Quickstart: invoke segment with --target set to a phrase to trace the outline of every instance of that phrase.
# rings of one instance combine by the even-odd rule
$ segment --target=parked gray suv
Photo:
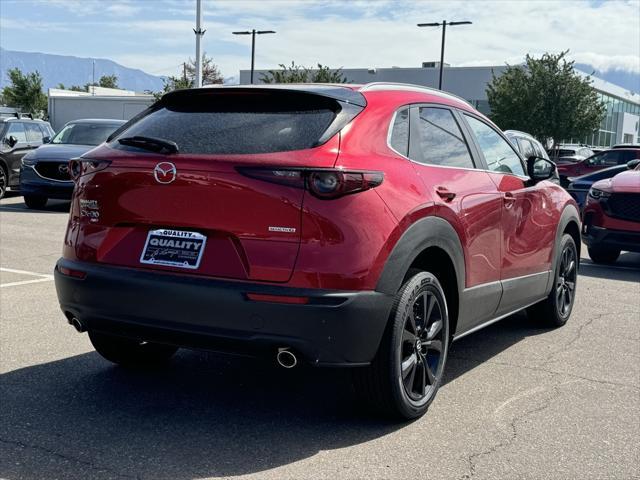
[[[19,186],[21,161],[23,156],[28,152],[48,142],[55,134],[49,123],[38,119],[33,119],[31,115],[17,114],[11,114],[11,116],[0,116],[0,198],[2,198],[8,188],[15,188]]]

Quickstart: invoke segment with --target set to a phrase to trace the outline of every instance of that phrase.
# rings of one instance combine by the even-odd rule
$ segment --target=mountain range
[[[9,69],[18,68],[24,73],[38,71],[42,77],[44,89],[55,88],[61,83],[68,87],[75,85],[83,85],[92,82],[93,72],[93,64],[95,60],[95,82],[103,75],[116,75],[118,79],[118,84],[120,88],[142,92],[146,90],[154,91],[161,91],[163,87],[163,77],[151,75],[140,70],[126,67],[107,59],[84,58],[35,52],[12,51],[0,48],[0,88],[6,86],[9,82],[7,73]]]
[[[37,70],[43,78],[43,85],[45,89],[57,87],[61,83],[67,86],[76,85],[82,86],[92,81],[93,62],[95,61],[95,77],[96,81],[103,75],[116,75],[120,88],[142,92],[146,90],[155,91],[161,91],[163,87],[163,77],[151,75],[140,70],[126,67],[107,59],[84,58],[33,52],[12,51],[0,48],[0,89],[8,84],[7,70],[18,67],[24,73],[32,72]],[[640,74],[617,70],[599,71],[589,64],[576,64],[575,67],[583,72],[588,73],[629,90],[640,93]],[[225,78],[225,83],[237,83],[236,77]]]

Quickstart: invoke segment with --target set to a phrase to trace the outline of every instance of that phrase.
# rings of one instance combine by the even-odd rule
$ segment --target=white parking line
[[[632,267],[622,266],[611,265],[597,264],[581,261],[580,263],[580,267],[584,266],[593,267],[604,268],[616,270],[627,270],[639,272],[640,270],[640,269]]]
[[[21,270],[0,267],[0,271],[3,271],[9,273],[24,275],[39,277],[35,279],[0,284],[0,288],[10,287],[14,286],[51,281],[53,280],[53,275],[42,274],[40,273]]]

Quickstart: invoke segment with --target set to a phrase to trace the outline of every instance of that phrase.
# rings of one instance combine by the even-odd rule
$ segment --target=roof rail
[[[454,94],[434,88],[419,85],[393,82],[373,82],[364,85],[361,90],[362,91],[389,89],[424,92],[434,93],[446,98],[451,98],[462,102],[470,107],[475,108],[467,100]]]

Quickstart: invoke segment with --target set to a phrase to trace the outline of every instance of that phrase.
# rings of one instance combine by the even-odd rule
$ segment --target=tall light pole
[[[202,58],[200,52],[200,48],[201,38],[204,34],[206,30],[201,29],[202,17],[201,0],[197,0],[196,17],[196,27],[194,30],[196,37],[196,48],[195,71],[195,81],[196,87],[202,87]]]
[[[252,35],[251,62],[251,68],[250,83],[253,84],[254,82],[255,53],[255,36],[263,34],[274,34],[277,32],[270,30],[266,30],[258,31],[254,29],[250,31],[241,31],[231,32],[235,35]]]
[[[442,26],[442,33],[441,54],[440,63],[439,80],[439,84],[438,88],[442,91],[443,68],[444,66],[444,61],[445,39],[446,29],[447,25],[452,26],[469,24],[473,23],[470,21],[466,21],[448,22],[444,19],[442,23],[435,22],[431,23],[421,23],[416,25],[419,27],[437,27]]]

